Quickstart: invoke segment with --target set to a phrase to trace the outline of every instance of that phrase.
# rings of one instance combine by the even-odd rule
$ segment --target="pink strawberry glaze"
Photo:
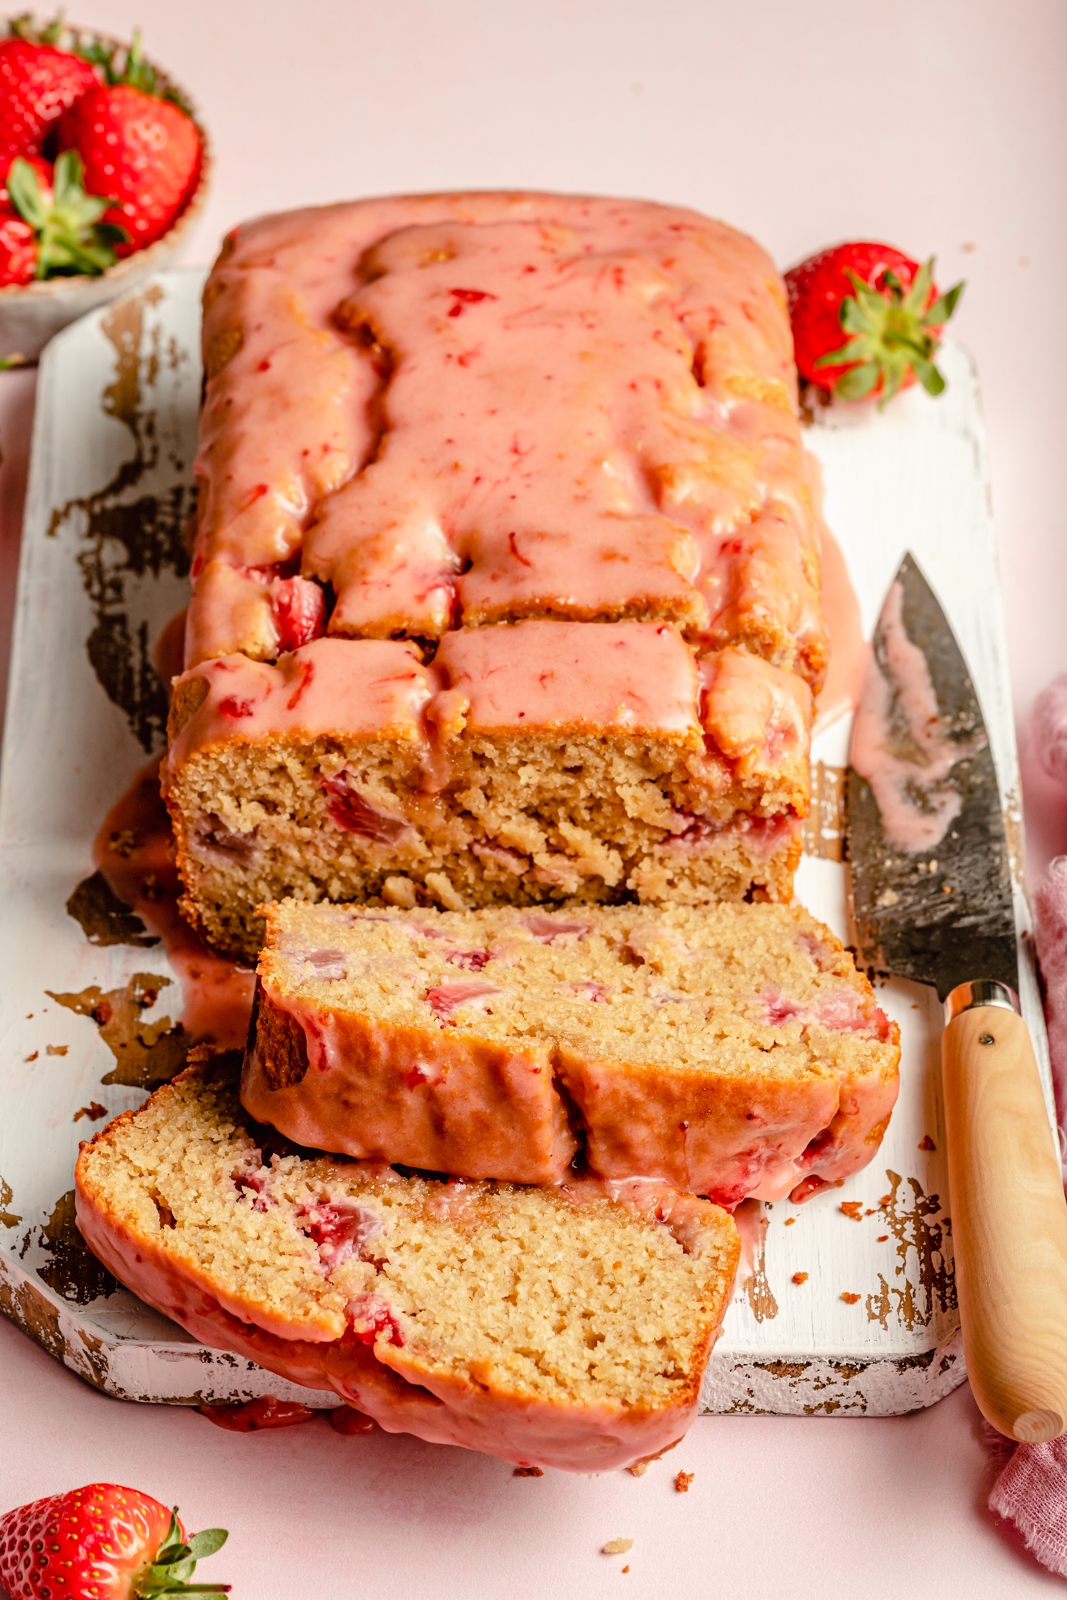
[[[837,1077],[829,1068],[814,1068],[805,1079],[780,1082],[769,1076],[758,1082],[707,1070],[685,1072],[585,1059],[562,1046],[557,1070],[587,1129],[587,1158],[591,1171],[605,1179],[625,1179],[637,1172],[730,1206],[750,1195],[774,1200],[787,1192],[806,1170],[798,1164],[807,1146],[829,1125],[839,1109],[840,1089]]]
[[[842,1070],[838,1110],[826,1128],[817,1135],[799,1158],[798,1168],[804,1179],[790,1194],[796,1203],[818,1192],[809,1180],[816,1179],[819,1187],[840,1182],[863,1168],[876,1152],[896,1101],[898,1092],[899,1028],[885,1017],[887,1041],[895,1047],[892,1063],[884,1062],[880,1069],[863,1073]]]
[[[422,715],[432,692],[431,681],[413,646],[401,642],[367,640],[353,643],[323,637],[281,658],[277,665],[256,662],[239,655],[209,660],[177,681],[180,686],[200,678],[208,687],[206,699],[173,740],[162,767],[164,782],[195,751],[239,739],[256,740],[271,736],[314,737],[320,733],[342,729],[354,737],[394,739],[413,746],[425,744]],[[231,700],[251,708],[237,723],[224,709]]]
[[[947,737],[924,653],[908,638],[903,619],[903,591],[899,580],[890,587],[878,625],[876,652],[872,654],[854,722],[849,755],[852,766],[872,786],[887,843],[908,855],[935,849],[963,807],[961,793],[947,782],[954,766],[986,745],[984,732],[965,742]]]
[[[765,813],[737,818],[735,826],[765,841],[767,855],[790,839],[807,804],[811,693],[802,680],[742,651],[726,649],[696,665],[675,627],[660,623],[569,623],[536,621],[446,634],[432,665],[422,665],[413,646],[399,641],[317,639],[271,665],[234,655],[203,662],[178,679],[179,691],[204,682],[208,694],[174,738],[163,768],[164,783],[198,752],[237,740],[255,742],[272,737],[394,739],[409,750],[426,793],[446,786],[455,742],[485,734],[571,733],[615,739],[632,734],[660,738],[685,749],[694,792],[719,810],[732,783],[757,792]],[[351,788],[343,775],[328,782],[337,825],[373,838],[377,831],[403,826],[403,818],[377,818],[362,796],[348,803]],[[701,828],[718,832],[728,825],[693,816],[675,844],[682,853],[705,840]]]
[[[254,972],[210,949],[181,916],[178,904],[180,887],[174,863],[172,828],[160,795],[158,758],[140,772],[105,818],[94,845],[94,861],[119,899],[129,906],[161,941],[180,982],[183,999],[181,1021],[193,1042],[210,1041],[225,1049],[242,1048],[247,1036],[255,979]]]
[[[264,999],[300,1023],[310,1065],[299,1083],[272,1089],[258,1036],[246,1056],[240,1097],[247,1112],[303,1145],[432,1170],[520,1182],[557,1183],[564,1178],[576,1148],[557,1077],[580,1114],[587,1135],[585,1157],[592,1175],[614,1182],[639,1173],[731,1207],[746,1196],[780,1200],[811,1174],[831,1183],[858,1170],[872,1158],[895,1101],[899,1053],[896,1029],[878,1008],[861,1014],[850,990],[806,1011],[790,1001],[765,999],[768,1026],[797,1021],[838,1034],[866,1033],[895,1047],[856,1067],[836,1063],[832,1043],[803,1080],[740,1076],[598,1060],[559,1046],[551,1059],[547,1045],[528,1046],[526,1052],[464,1033],[462,1015],[435,1029],[381,1023],[354,1010],[321,1008],[272,990],[265,980]],[[495,986],[471,980],[444,986],[457,1014],[463,1001],[496,992]],[[588,1000],[604,1000],[600,985],[586,985]]]
[[[304,572],[332,583],[339,597],[330,628],[336,632],[437,634],[452,624],[542,612],[566,616],[671,615],[699,630],[709,623],[702,576],[730,564],[729,535],[765,509],[785,532],[782,559],[796,576],[786,610],[806,587],[801,558],[813,545],[807,476],[795,410],[795,380],[783,287],[769,259],[751,240],[697,213],[644,203],[531,194],[455,194],[371,201],[269,217],[239,229],[209,280],[204,341],[210,380],[196,471],[201,488],[200,572],[187,661],[240,648],[219,562],[257,566],[288,558],[304,539]],[[801,636],[820,631],[811,614],[788,617]]]
[[[286,1324],[263,1313],[262,1306],[232,1299],[227,1304],[199,1272],[167,1255],[152,1241],[138,1237],[116,1216],[102,1212],[79,1185],[76,1191],[77,1225],[96,1256],[131,1290],[205,1344],[230,1351],[296,1383],[317,1390],[329,1389],[391,1433],[407,1432],[430,1442],[471,1448],[517,1464],[584,1473],[620,1469],[670,1447],[684,1435],[698,1414],[699,1383],[682,1399],[661,1407],[563,1404],[529,1399],[437,1372],[406,1345],[393,1344],[394,1320],[382,1324],[370,1345],[348,1327],[321,1333],[304,1322]]]
[[[354,1011],[328,1011],[274,992],[266,981],[263,1000],[296,1019],[305,1036],[309,1068],[299,1083],[272,1090],[256,1039],[246,1055],[241,1088],[242,1104],[254,1119],[275,1127],[299,1144],[364,1158],[386,1159],[429,1171],[458,1171],[471,1178],[505,1177],[523,1183],[555,1183],[565,1174],[576,1148],[564,1107],[554,1090],[547,1046],[532,1044],[525,1050],[464,1036],[462,1010],[447,1027],[435,1020],[424,1026],[381,1026]],[[484,994],[488,986],[471,978],[449,987]]]
[[[667,624],[624,622],[614,624],[562,623],[533,620],[507,628],[465,629],[445,635],[433,664],[443,691],[431,710],[431,718],[444,730],[459,725],[478,731],[564,728],[594,732],[623,730],[698,739],[696,670],[690,653],[675,628]]]
[[[821,576],[820,604],[830,645],[830,660],[825,680],[818,693],[816,709],[816,730],[827,728],[858,705],[868,664],[870,649],[864,637],[859,602],[842,552],[823,516],[823,483],[820,463],[809,454],[808,464],[815,508],[815,525],[819,540]]]

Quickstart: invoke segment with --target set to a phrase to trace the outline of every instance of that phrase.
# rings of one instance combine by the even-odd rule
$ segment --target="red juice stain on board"
[[[159,757],[139,773],[105,818],[94,845],[94,862],[118,899],[131,908],[161,941],[182,987],[184,1006],[181,1022],[195,1041],[211,1041],[224,1049],[243,1048],[247,1036],[255,979],[254,972],[210,949],[181,915],[178,904],[180,884],[175,863],[170,820],[159,790]]]

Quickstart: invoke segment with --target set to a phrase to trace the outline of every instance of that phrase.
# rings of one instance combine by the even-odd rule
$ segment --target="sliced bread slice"
[[[749,1194],[772,1201],[792,1192],[798,1199],[863,1167],[877,1148],[898,1092],[899,1037],[839,940],[799,906],[727,904],[715,907],[507,909],[446,913],[307,904],[291,900],[269,907],[256,1010],[242,1082],[242,1102],[251,1115],[305,1145],[475,1178],[558,1183],[576,1155],[600,1178],[653,1177],[732,1206]]]
[[[580,1179],[556,1189],[436,1181],[378,1166],[318,1156],[274,1140],[241,1113],[232,1068],[218,1058],[186,1070],[135,1111],[122,1114],[81,1150],[75,1179],[78,1225],[96,1255],[132,1290],[205,1343],[233,1351],[303,1385],[331,1389],[388,1430],[475,1449],[524,1465],[588,1472],[627,1466],[676,1443],[696,1416],[702,1375],[728,1301],[739,1255],[739,1239],[731,1218],[720,1208],[659,1183],[600,1184]]]

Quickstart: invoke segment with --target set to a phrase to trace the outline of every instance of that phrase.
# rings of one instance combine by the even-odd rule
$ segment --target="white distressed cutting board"
[[[82,1246],[73,1226],[71,1186],[77,1146],[103,1112],[113,1114],[143,1099],[90,1014],[94,995],[123,989],[155,1001],[133,1007],[133,1054],[140,1060],[175,1049],[179,990],[158,944],[93,944],[65,904],[92,871],[91,844],[105,814],[162,739],[166,696],[151,664],[151,644],[187,595],[180,524],[188,514],[200,376],[198,349],[200,273],[171,273],[141,293],[69,328],[48,347],[41,365],[0,792],[0,1106],[0,1307],[53,1354],[98,1387],[121,1397],[189,1404],[233,1402],[267,1392],[332,1405],[226,1353],[207,1350],[110,1281]],[[929,1404],[961,1381],[938,1081],[940,1010],[932,991],[892,982],[880,997],[902,1028],[901,1097],[882,1149],[866,1172],[804,1205],[745,1206],[752,1272],[735,1296],[704,1386],[706,1410],[889,1415]],[[1016,838],[1018,781],[976,381],[968,355],[950,344],[943,353],[949,391],[938,403],[911,391],[880,415],[870,410],[813,425],[806,438],[825,468],[827,518],[846,554],[869,634],[902,552],[912,549],[946,608],[975,678]],[[848,940],[844,868],[836,859],[834,787],[847,751],[848,718],[821,735],[814,753],[823,794],[797,884],[798,896]],[[1047,1079],[1044,1025],[1023,936],[1023,1001]],[[1020,888],[1017,920],[1027,926]]]

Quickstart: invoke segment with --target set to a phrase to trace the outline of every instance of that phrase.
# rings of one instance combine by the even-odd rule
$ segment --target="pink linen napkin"
[[[1035,1558],[1053,1572],[1067,1578],[1067,1435],[1047,1443],[1014,1445],[987,1427],[987,1441],[995,1460],[1007,1458],[989,1496],[989,1508],[1014,1526]]]
[[[1052,861],[1033,894],[1035,946],[1044,986],[1044,1005],[1057,1110],[1057,1120],[1062,1130],[1067,1121],[1067,856],[1059,856]],[[1061,1130],[1061,1156],[1063,1152],[1064,1140]]]

